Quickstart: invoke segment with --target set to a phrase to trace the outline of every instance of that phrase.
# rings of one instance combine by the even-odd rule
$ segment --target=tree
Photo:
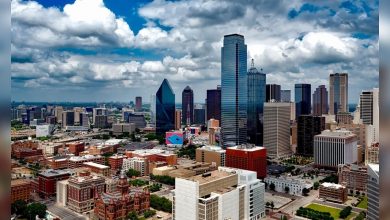
[[[305,196],[307,196],[310,191],[309,189],[305,188],[302,189],[302,194]]]
[[[270,190],[275,191],[275,184],[273,183],[271,183],[269,187],[270,187]]]
[[[20,215],[24,214],[25,210],[26,210],[27,204],[24,200],[16,200],[15,202],[11,204],[11,213],[14,214]]]
[[[267,201],[266,203],[266,207],[269,207],[270,206],[270,202]]]
[[[130,220],[139,220],[137,213],[135,211],[131,211],[133,212],[129,212],[127,215],[127,218],[125,219]]]
[[[287,185],[284,189],[285,191],[285,193],[289,193],[290,189]]]
[[[352,209],[352,207],[350,206],[345,207],[342,211],[341,209],[341,212],[339,213],[339,217],[343,219],[347,218],[351,213]]]
[[[274,208],[274,203],[275,202],[271,201],[270,205],[272,212]]]
[[[149,186],[150,191],[152,192],[156,192],[160,190],[162,186],[161,184],[153,184]]]
[[[152,194],[151,196],[150,194],[150,206],[155,209],[158,210],[160,210],[166,212],[172,213],[172,202],[168,199],[164,197],[160,197],[156,195]]]
[[[134,169],[130,168],[126,173],[127,176],[131,178],[132,177],[136,177],[140,176],[140,172]]]
[[[314,190],[317,190],[318,189],[320,185],[319,182],[315,182],[313,185]]]
[[[46,214],[46,210],[47,208],[45,204],[37,203],[32,203],[28,205],[25,211],[25,212],[24,216],[30,220],[35,220],[37,215],[41,218],[44,218]]]
[[[148,218],[153,216],[157,213],[156,212],[155,210],[149,210],[145,211],[143,215],[145,217],[143,218]]]

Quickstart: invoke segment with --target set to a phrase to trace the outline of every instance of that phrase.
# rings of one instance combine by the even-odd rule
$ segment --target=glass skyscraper
[[[175,95],[167,79],[164,79],[156,94],[156,134],[161,135],[165,135],[166,130],[167,131],[174,130],[175,128]]]
[[[188,86],[186,86],[182,93],[182,125],[189,125],[193,124],[194,120],[194,97],[193,90]]]
[[[295,84],[295,93],[296,113],[296,118],[297,118],[301,115],[307,115],[311,114],[311,84]]]
[[[330,74],[329,83],[329,114],[334,115],[335,115],[339,112],[347,112],[349,111],[348,106],[348,74],[346,73],[337,73],[333,74]]]
[[[221,121],[221,87],[217,85],[217,89],[215,89],[207,90],[207,96],[206,101],[207,111],[206,109],[207,115],[207,120],[214,119]]]
[[[266,100],[266,74],[258,71],[252,63],[252,67],[248,70],[248,105],[247,118],[248,116],[247,124],[248,142],[261,146],[263,145],[263,121],[264,103]]]
[[[266,87],[266,101],[269,102],[272,100],[279,102],[281,101],[281,86],[276,84],[267,84]]]
[[[221,84],[222,88],[221,107],[221,136],[222,146],[225,147],[243,144],[246,144],[247,140],[247,62],[247,46],[245,43],[244,36],[237,34],[233,34],[229,35],[225,35],[223,45],[221,49]]]
[[[328,114],[328,93],[326,88],[325,85],[319,85],[321,86],[317,87],[313,94],[313,115],[316,116],[320,116],[324,114]]]

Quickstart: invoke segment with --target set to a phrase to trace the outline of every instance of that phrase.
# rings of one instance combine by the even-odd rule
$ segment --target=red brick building
[[[143,158],[147,158],[149,162],[165,162],[169,165],[176,165],[177,163],[177,155],[172,153],[167,152],[163,150],[153,149],[146,149],[144,150],[126,151],[126,156],[129,158],[136,157]]]
[[[46,159],[46,165],[51,169],[64,169],[68,167],[68,160],[69,158],[65,156],[61,156],[57,157],[51,157]]]
[[[93,173],[99,174],[105,176],[109,176],[110,172],[110,167],[105,165],[100,164],[92,162],[86,162],[82,164],[84,165],[83,166],[87,168]]]
[[[116,192],[110,193],[103,193],[98,196],[95,200],[95,208],[94,210],[95,218],[101,220],[114,220],[125,219],[128,213],[134,211],[139,214],[143,213],[150,208],[150,194],[147,188],[143,189],[139,188],[135,189],[129,189],[129,184],[127,178],[122,174],[119,181]]]
[[[99,195],[104,192],[105,188],[105,177],[95,176],[91,175],[88,171],[84,171],[75,176],[69,178],[67,188],[67,207],[72,210],[79,213],[83,213],[94,209],[95,205],[95,198]]]
[[[53,196],[56,194],[56,182],[62,180],[67,179],[70,177],[70,173],[66,171],[61,170],[57,170],[47,169],[49,170],[45,170],[38,174],[38,192],[41,197],[46,198]]]
[[[104,165],[105,163],[105,158],[100,155],[86,155],[84,156],[75,156],[71,157],[68,161],[68,168],[71,169],[82,167],[85,162],[92,162]]]
[[[75,156],[79,156],[79,153],[85,150],[85,143],[83,142],[71,142],[73,143],[68,143],[65,145],[69,148],[69,152],[75,155]]]
[[[367,186],[368,176],[367,167],[365,166],[361,166],[353,164],[349,164],[341,165],[341,163],[338,167],[338,179],[339,183],[345,185],[346,187],[350,192],[350,193],[354,193],[358,191],[361,192],[366,192],[367,190]]]
[[[225,165],[228,167],[243,169],[257,172],[257,178],[265,178],[267,173],[266,172],[267,161],[266,158],[266,149],[263,147],[257,147],[253,145],[238,145],[240,146],[228,147],[226,150],[226,158]]]
[[[43,153],[42,149],[32,148],[19,148],[21,149],[16,149],[13,156],[18,159],[22,159],[34,156],[39,156],[43,155]]]
[[[31,182],[28,180],[22,179],[18,179],[16,180],[11,180],[11,203],[13,203],[18,200],[28,201],[30,197],[31,189]]]
[[[112,170],[120,170],[122,166],[123,162],[123,159],[127,157],[123,155],[114,155],[110,157],[109,156],[108,162],[111,169]]]
[[[14,156],[16,150],[17,151],[19,149],[37,149],[38,147],[38,142],[36,141],[28,140],[26,141],[17,141],[12,143],[11,146],[11,155]]]

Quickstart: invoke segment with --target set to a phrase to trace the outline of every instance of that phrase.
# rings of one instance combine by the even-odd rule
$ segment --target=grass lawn
[[[339,219],[339,214],[341,210],[342,209],[332,208],[334,207],[325,206],[313,203],[307,206],[306,207],[306,208],[310,208],[317,211],[324,212],[329,212],[331,215],[335,220]],[[351,213],[346,219],[347,220],[353,219],[356,215],[355,213]]]
[[[367,197],[368,196],[364,196],[363,198],[364,199],[360,201],[357,205],[358,208],[367,209],[368,204]]]

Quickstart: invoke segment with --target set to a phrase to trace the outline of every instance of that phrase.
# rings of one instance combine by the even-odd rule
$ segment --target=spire
[[[251,62],[251,68],[254,68],[254,59],[252,57]]]

